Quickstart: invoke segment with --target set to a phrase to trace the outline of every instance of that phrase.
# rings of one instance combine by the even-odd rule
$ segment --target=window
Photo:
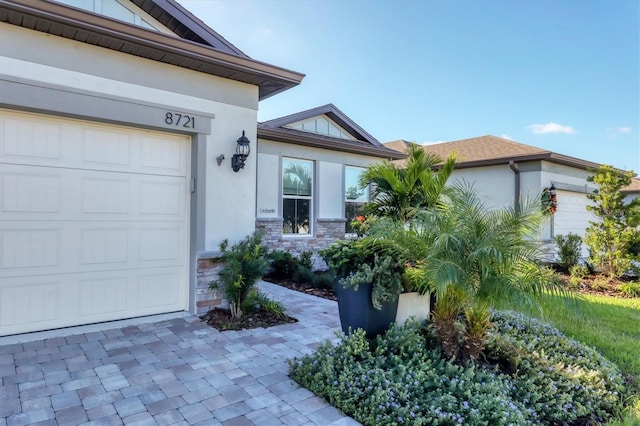
[[[313,176],[313,162],[311,161],[287,158],[283,158],[282,170],[283,170],[282,186],[283,190],[283,234],[290,234],[311,235],[311,224]]]
[[[362,189],[359,186],[359,178],[366,169],[359,167],[345,166],[345,206],[346,228],[346,233],[349,234],[356,233],[350,223],[358,216],[364,215],[364,206],[369,200],[369,187]]]

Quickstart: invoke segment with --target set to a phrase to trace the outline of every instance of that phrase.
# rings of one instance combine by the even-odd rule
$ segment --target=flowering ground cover
[[[620,370],[596,351],[567,337],[551,326],[513,313],[494,312],[491,319],[495,325],[484,356],[479,363],[456,364],[443,358],[432,335],[425,329],[415,324],[393,329],[373,342],[367,341],[361,332],[353,333],[334,346],[328,343],[310,355],[290,362],[290,376],[299,383],[366,425],[457,425],[517,425],[536,424],[549,425],[564,424],[575,425],[604,421],[621,413],[626,395],[624,378]]]

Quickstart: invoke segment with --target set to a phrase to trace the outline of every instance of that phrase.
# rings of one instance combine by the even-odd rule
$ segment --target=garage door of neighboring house
[[[4,110],[0,112],[0,336],[167,312],[187,310],[188,306],[189,137]]]
[[[586,210],[586,206],[590,203],[585,193],[581,193],[559,190],[557,192],[557,211],[554,216],[554,236],[561,235],[566,235],[570,233],[577,234],[584,238],[586,228],[589,226],[589,221],[595,221],[595,216]],[[583,257],[589,254],[583,244]]]

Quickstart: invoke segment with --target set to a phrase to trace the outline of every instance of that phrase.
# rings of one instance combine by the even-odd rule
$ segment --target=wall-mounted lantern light
[[[242,135],[237,141],[236,149],[236,153],[232,157],[231,165],[234,172],[238,172],[240,169],[244,168],[245,162],[250,153],[250,142],[245,135],[245,131],[243,129]]]

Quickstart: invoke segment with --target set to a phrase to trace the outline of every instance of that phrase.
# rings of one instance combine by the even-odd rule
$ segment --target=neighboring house
[[[221,300],[208,300],[206,279],[197,289],[197,265],[204,269],[207,262],[198,259],[217,248],[222,239],[238,240],[256,228],[256,160],[260,157],[277,165],[280,157],[313,159],[313,172],[321,183],[314,186],[313,235],[323,226],[316,219],[337,219],[343,210],[326,212],[317,205],[335,197],[322,188],[323,181],[342,182],[342,172],[325,149],[262,141],[256,150],[257,102],[299,84],[304,75],[249,58],[173,0],[66,0],[62,1],[0,0],[0,223],[0,336],[4,335],[168,312],[205,309]],[[232,155],[244,131],[252,149],[242,170],[232,171]],[[277,200],[262,197],[261,207],[282,209]],[[354,153],[352,165],[366,165],[366,161]],[[260,167],[275,184],[279,177]],[[358,128],[347,128],[349,135],[358,135]],[[318,159],[311,157],[308,151],[318,152]]]
[[[333,105],[330,104],[258,124],[258,168],[256,229],[264,232],[266,241],[270,249],[283,249],[297,254],[309,250],[315,253],[335,240],[344,238],[350,231],[350,222],[359,214],[363,214],[363,206],[369,199],[369,189],[360,190],[358,184],[359,176],[367,166],[377,161],[399,159],[405,155],[384,146]],[[315,257],[316,266],[322,263]]]
[[[630,202],[634,199],[640,197],[640,179],[636,178],[632,178],[631,184],[621,189],[621,192],[625,194],[625,202]]]
[[[573,233],[583,237],[590,221],[596,220],[595,216],[585,209],[590,202],[585,196],[596,188],[586,180],[600,164],[595,163],[545,150],[494,136],[485,136],[424,146],[424,150],[443,158],[452,153],[457,153],[456,168],[449,181],[462,180],[473,183],[490,208],[512,205],[519,199],[539,199],[545,189],[555,187],[557,196],[557,211],[548,217],[543,225],[540,236],[541,240],[552,246],[553,238],[557,235]],[[408,142],[399,140],[384,145],[402,152],[406,150]],[[587,255],[586,247],[583,246],[583,256]]]

